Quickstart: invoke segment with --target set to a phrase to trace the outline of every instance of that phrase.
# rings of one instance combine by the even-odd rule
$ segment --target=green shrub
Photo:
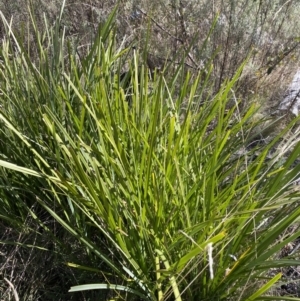
[[[185,68],[184,59],[167,82],[163,73],[156,73],[151,83],[146,68],[140,63],[142,54],[136,51],[130,64],[132,92],[130,107],[126,99],[126,93],[119,79],[123,57],[130,50],[116,47],[114,27],[115,9],[104,25],[100,26],[94,42],[83,59],[79,60],[72,46],[64,39],[64,32],[59,30],[62,12],[53,27],[48,26],[45,34],[38,31],[33,20],[38,47],[38,60],[33,63],[26,48],[10,31],[10,26],[3,17],[9,39],[3,42],[2,51],[0,132],[1,146],[0,157],[2,194],[0,214],[6,221],[18,226],[29,212],[44,228],[43,218],[35,215],[31,207],[37,203],[86,248],[88,256],[98,259],[94,266],[87,266],[85,262],[67,262],[70,266],[101,275],[107,279],[106,283],[72,287],[71,292],[92,289],[112,289],[128,300],[251,300],[268,300],[262,296],[280,277],[280,272],[273,276],[267,273],[270,269],[296,264],[297,260],[276,258],[279,250],[299,236],[299,230],[277,242],[278,237],[291,225],[296,222],[300,212],[297,201],[300,193],[294,183],[298,176],[300,166],[292,166],[300,153],[300,146],[292,139],[286,142],[284,148],[274,152],[274,147],[294,125],[295,120],[266,146],[252,149],[248,147],[252,140],[253,125],[251,118],[256,110],[253,105],[241,112],[234,91],[243,69],[244,63],[230,80],[225,80],[214,97],[205,99],[203,92],[209,84],[212,65],[206,64],[208,72],[191,75]],[[16,50],[10,60],[13,43]]]

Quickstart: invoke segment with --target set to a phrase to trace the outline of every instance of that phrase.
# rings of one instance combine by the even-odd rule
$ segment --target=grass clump
[[[3,63],[0,87],[2,93],[0,119],[1,158],[1,198],[0,215],[7,225],[20,229],[29,216],[40,228],[29,227],[28,232],[39,234],[42,230],[53,242],[53,248],[47,247],[45,251],[55,254],[69,266],[85,274],[86,278],[75,276],[74,284],[84,284],[71,287],[70,292],[111,289],[122,300],[268,300],[263,295],[282,275],[268,273],[270,269],[297,264],[294,258],[276,258],[279,251],[299,236],[297,228],[288,236],[277,242],[280,235],[290,226],[296,223],[300,212],[297,201],[300,193],[294,183],[298,176],[299,167],[293,165],[299,154],[300,148],[293,137],[278,152],[273,148],[297,121],[292,122],[266,146],[250,148],[253,130],[252,116],[257,111],[253,105],[241,111],[234,91],[243,69],[244,63],[231,78],[223,82],[215,96],[206,99],[203,92],[208,85],[213,66],[207,63],[206,71],[193,76],[187,71],[183,61],[166,80],[163,72],[155,72],[149,80],[148,69],[142,63],[143,54],[134,50],[130,68],[129,90],[120,79],[122,65],[129,49],[116,47],[114,25],[116,9],[99,28],[94,42],[88,50],[85,57],[80,59],[60,29],[62,10],[57,22],[44,33],[37,31],[33,17],[32,22],[38,46],[38,58],[34,63],[19,37],[13,35],[9,24],[3,19],[9,39],[3,42],[2,51]],[[47,224],[49,219],[55,220],[60,231],[56,232]],[[42,240],[35,240],[34,247],[41,247]],[[74,256],[74,249],[81,250],[81,255]],[[88,300],[91,295],[81,295]],[[13,59],[8,58],[13,51]]]

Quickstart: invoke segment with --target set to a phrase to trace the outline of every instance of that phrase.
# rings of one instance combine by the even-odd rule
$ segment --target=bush
[[[21,41],[14,35],[4,17],[8,39],[3,41],[2,51],[3,63],[0,86],[2,93],[0,118],[1,122],[1,146],[0,159],[2,187],[0,213],[8,224],[19,228],[29,215],[48,233],[54,232],[46,224],[50,215],[67,231],[53,240],[62,246],[55,250],[64,258],[73,245],[82,250],[82,256],[69,257],[67,265],[86,272],[87,278],[96,280],[88,274],[97,275],[100,283],[71,287],[71,292],[95,289],[113,289],[119,297],[128,300],[238,300],[268,300],[263,295],[281,277],[281,273],[270,274],[270,269],[294,265],[298,260],[277,258],[279,251],[299,236],[297,228],[290,235],[279,237],[290,226],[296,223],[299,213],[297,180],[300,167],[293,164],[299,155],[300,148],[296,141],[297,132],[276,151],[275,147],[286,133],[290,133],[297,120],[293,121],[267,145],[252,147],[255,106],[251,105],[241,108],[235,90],[247,61],[241,61],[240,67],[226,80],[221,77],[222,82],[210,98],[205,91],[209,89],[214,67],[209,61],[205,70],[192,75],[185,63],[190,54],[183,56],[173,73],[165,77],[163,72],[154,71],[153,77],[149,77],[147,67],[141,63],[145,57],[138,49],[133,52],[130,64],[130,104],[120,76],[128,48],[118,47],[114,24],[116,9],[99,28],[95,40],[83,58],[79,58],[60,27],[63,8],[57,21],[52,27],[46,23],[46,33],[38,31],[34,18],[32,25],[38,48],[35,62],[31,60],[30,53]]]

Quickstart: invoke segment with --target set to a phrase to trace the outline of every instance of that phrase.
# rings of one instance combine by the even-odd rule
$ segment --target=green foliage
[[[230,80],[225,81],[213,98],[205,99],[202,92],[209,83],[210,73],[199,73],[196,77],[186,71],[183,62],[167,82],[162,73],[156,73],[151,83],[138,51],[134,53],[130,66],[132,91],[130,106],[119,78],[123,56],[130,50],[116,47],[114,28],[115,10],[99,29],[94,42],[84,59],[80,61],[59,27],[63,8],[57,22],[44,33],[38,31],[32,18],[40,58],[33,63],[21,40],[10,31],[10,25],[5,21],[10,39],[3,42],[2,52],[0,129],[1,149],[0,153],[1,179],[0,217],[18,227],[29,213],[33,215],[32,206],[38,204],[54,218],[100,262],[105,264],[103,268],[85,266],[85,262],[68,262],[69,266],[105,275],[107,283],[88,285],[71,288],[71,292],[89,289],[112,289],[121,292],[126,300],[240,300],[264,300],[262,296],[280,277],[280,273],[271,278],[267,272],[272,267],[282,267],[296,264],[292,259],[275,259],[276,255],[282,247],[299,236],[299,231],[277,244],[279,234],[296,221],[300,213],[297,201],[299,194],[293,183],[297,179],[299,167],[291,167],[300,153],[300,145],[295,145],[291,154],[275,153],[271,161],[267,159],[270,151],[284,134],[292,128],[294,121],[266,147],[253,150],[247,149],[252,133],[251,118],[256,110],[251,106],[241,113],[234,92],[235,86],[241,75],[243,64]],[[8,56],[13,49],[12,42],[17,46],[12,61]],[[278,158],[287,157],[280,165]],[[43,224],[42,217],[36,217]],[[213,70],[209,64],[207,70]]]

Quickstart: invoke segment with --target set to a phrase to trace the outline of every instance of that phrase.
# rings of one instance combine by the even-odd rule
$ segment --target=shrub
[[[208,63],[205,71],[193,76],[186,68],[184,57],[171,76],[166,79],[163,72],[155,72],[153,79],[149,79],[147,69],[141,62],[142,52],[134,51],[130,64],[131,102],[130,107],[120,80],[123,58],[129,50],[117,47],[114,26],[116,9],[99,28],[95,40],[84,58],[79,59],[60,27],[63,8],[57,22],[44,33],[39,33],[33,19],[33,26],[38,48],[38,59],[33,63],[26,48],[14,35],[8,22],[3,18],[9,38],[3,42],[2,52],[3,64],[0,87],[2,92],[0,119],[1,123],[1,144],[0,161],[2,180],[1,214],[8,222],[18,226],[29,213],[45,229],[46,221],[31,208],[37,206],[57,221],[86,251],[87,257],[80,262],[67,262],[68,265],[98,275],[101,283],[72,287],[71,292],[93,289],[112,289],[119,293],[119,298],[157,300],[268,300],[263,295],[280,277],[282,273],[268,274],[269,269],[294,265],[297,260],[275,258],[282,248],[299,236],[298,230],[278,242],[278,238],[289,226],[296,222],[299,214],[298,200],[299,194],[295,184],[300,168],[293,165],[299,154],[300,148],[296,141],[296,134],[277,151],[273,148],[295,124],[295,119],[267,145],[255,148],[248,147],[253,139],[252,117],[256,110],[254,105],[242,110],[234,92],[246,62],[241,63],[235,74],[221,84],[214,96],[208,98],[204,92],[209,85],[214,66]],[[67,244],[69,240],[62,236],[58,241]],[[8,58],[15,44],[14,59]]]

